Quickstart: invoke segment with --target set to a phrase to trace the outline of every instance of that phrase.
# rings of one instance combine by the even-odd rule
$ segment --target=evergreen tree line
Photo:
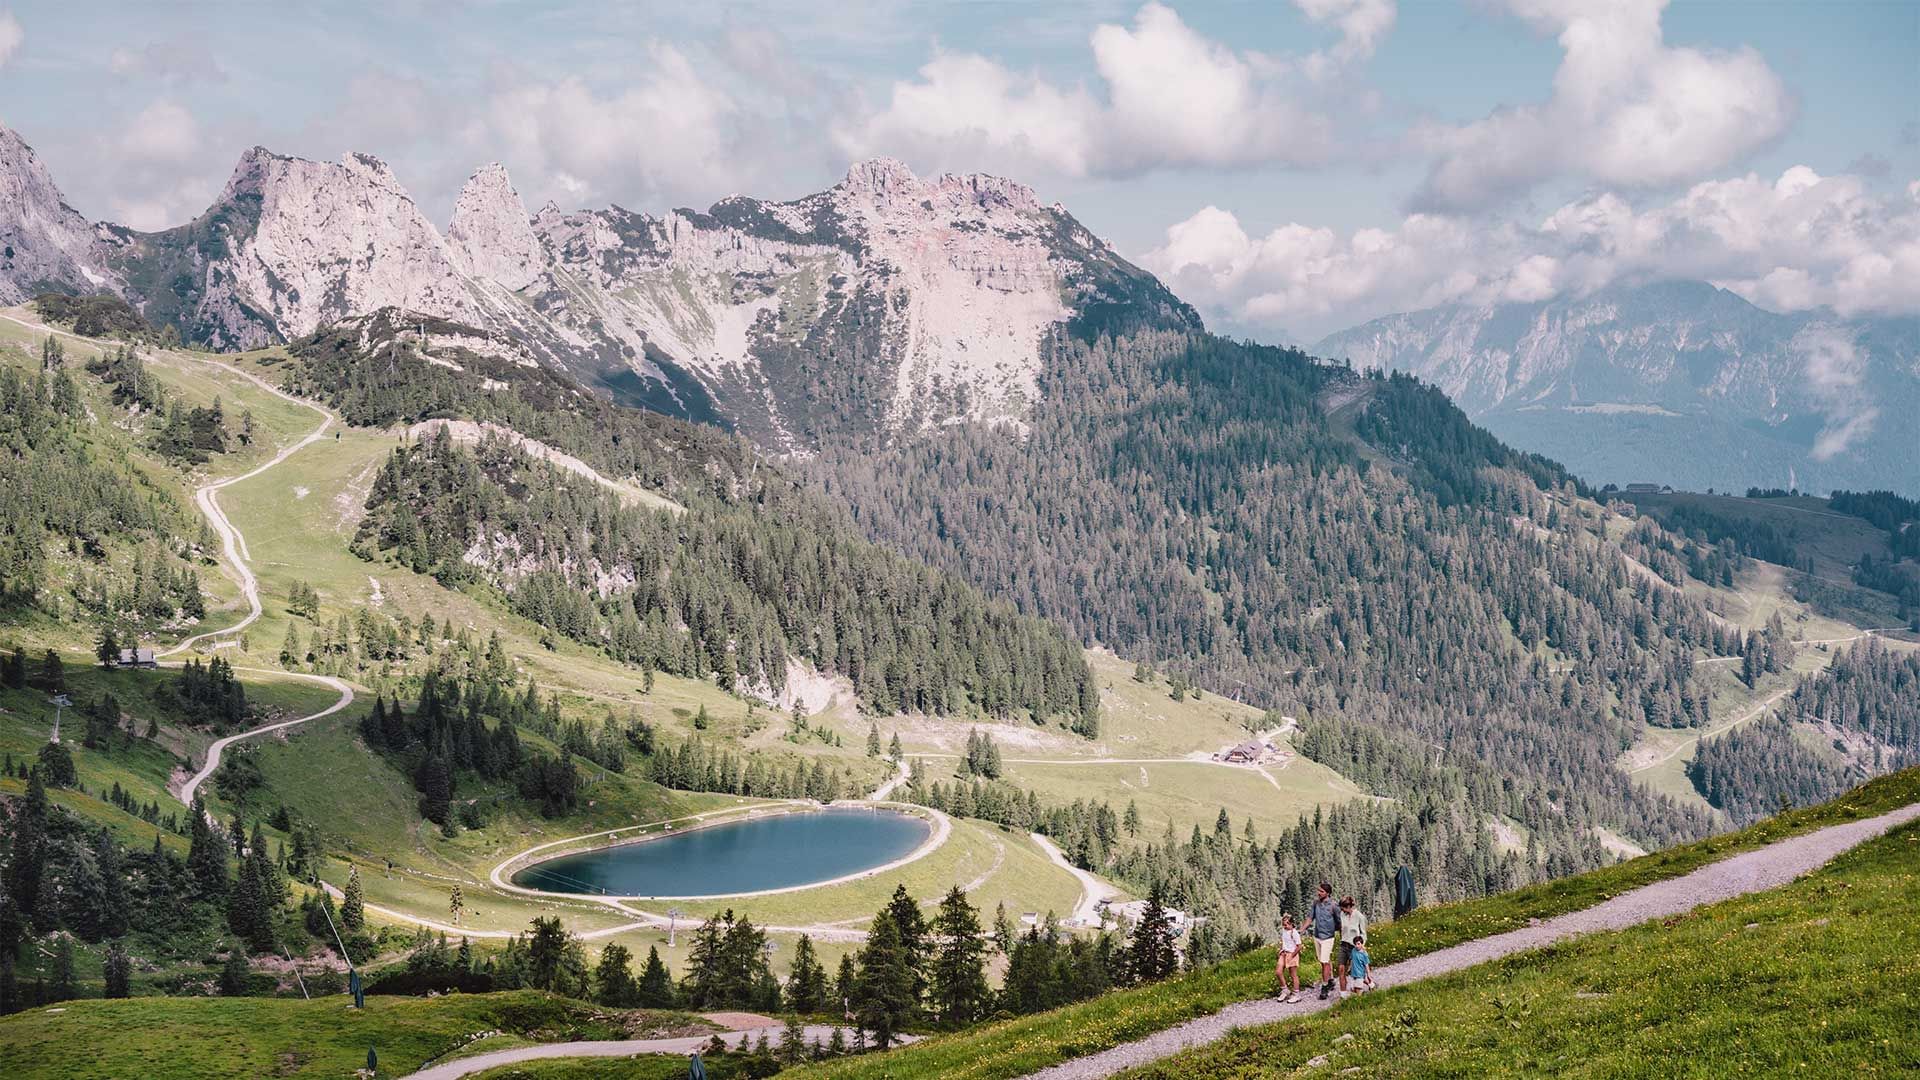
[[[242,946],[235,949],[243,975],[246,950],[271,954],[299,930],[284,911],[292,879],[309,876],[319,857],[317,834],[308,826],[280,818],[294,838],[293,851],[269,851],[259,822],[248,832],[238,817],[223,831],[208,819],[203,802],[196,799],[183,823],[173,814],[162,820],[156,807],[140,808],[140,816],[170,832],[183,824],[190,843],[184,860],[166,846],[157,830],[150,849],[125,848],[110,833],[49,802],[48,788],[64,780],[71,787],[70,757],[64,770],[50,759],[28,770],[24,797],[9,801],[0,824],[0,850],[6,857],[0,878],[0,1013],[79,994],[74,987],[23,989],[16,974],[19,962],[35,941],[50,941],[56,950],[70,949],[72,940],[108,944],[105,996],[128,996],[132,948],[158,955],[209,931],[229,932]],[[109,801],[133,813],[134,801],[118,788]]]
[[[210,454],[226,452],[229,435],[223,403],[217,396],[209,406],[186,407],[167,393],[163,384],[147,368],[133,345],[122,345],[117,348],[104,350],[86,365],[86,370],[104,381],[111,389],[111,404],[135,414],[145,414],[156,418],[150,440],[154,449],[171,459],[188,464],[205,464]],[[250,443],[253,430],[250,412],[243,417],[241,441]]]
[[[1708,802],[1728,815],[1736,825],[1746,825],[1796,805],[1807,805],[1828,800],[1865,778],[1855,769],[1798,741],[1790,722],[1781,717],[1765,716],[1726,735],[1700,743],[1686,771],[1691,782]]]
[[[242,683],[235,677],[230,663],[217,656],[204,663],[192,658],[180,669],[178,678],[158,682],[152,693],[156,703],[188,724],[211,728],[217,733],[224,733],[246,725],[252,715]]]
[[[1687,772],[1698,791],[1737,823],[1746,824],[1789,806],[1805,806],[1832,798],[1868,778],[1920,763],[1920,654],[1897,652],[1871,637],[1837,655],[1827,669],[1797,685],[1777,717],[1760,720],[1700,744]],[[1837,735],[1833,749],[1816,748],[1796,737],[1792,721],[1815,722]]]
[[[1056,718],[1089,737],[1097,731],[1097,689],[1079,648],[1056,629],[984,599],[968,586],[882,550],[796,503],[783,509],[698,503],[684,513],[625,504],[613,494],[532,461],[506,440],[485,440],[474,451],[455,445],[444,430],[426,443],[396,449],[374,482],[355,548],[368,558],[384,552],[451,584],[486,576],[506,590],[518,612],[559,633],[603,647],[615,658],[641,667],[714,680],[724,689],[784,687],[790,654],[848,678],[865,706],[879,712],[982,713]]]
[[[744,758],[696,736],[667,749],[657,749],[646,757],[645,778],[668,788],[767,798],[808,799],[829,803],[855,793],[854,782],[842,767],[830,768],[819,759],[796,759],[788,769],[760,755],[748,755]]]
[[[188,518],[171,495],[145,478],[122,447],[89,439],[83,434],[86,412],[70,371],[56,363],[32,373],[0,364],[0,605],[34,605],[57,612],[53,591],[67,587],[48,573],[48,555],[58,547],[79,561],[81,570],[71,578],[74,597],[95,614],[168,620],[182,614],[165,600],[200,611],[197,578],[182,575],[177,564],[201,557],[186,538],[205,539],[205,529]],[[113,546],[122,542],[136,548],[131,577],[110,562]]]
[[[1602,512],[1579,501],[1582,488],[1549,463],[1505,449],[1435,395],[1404,379],[1359,378],[1292,352],[1197,335],[1145,333],[1126,340],[1053,341],[1024,440],[978,425],[951,425],[880,454],[827,446],[811,470],[827,492],[846,501],[870,536],[1120,652],[1256,705],[1302,716],[1340,716],[1405,734],[1455,762],[1476,762],[1525,782],[1571,838],[1602,824],[1653,843],[1705,834],[1712,819],[1633,785],[1612,764],[1648,720],[1696,724],[1705,698],[1691,663],[1697,655],[1734,656],[1742,643],[1697,601],[1634,568],[1603,536]],[[1328,423],[1323,401],[1351,402],[1365,446]]]

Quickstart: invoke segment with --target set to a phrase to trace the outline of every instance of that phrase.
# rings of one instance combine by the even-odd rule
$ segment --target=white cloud
[[[24,31],[20,23],[11,11],[0,11],[0,67],[5,66],[19,48],[24,39]]]
[[[1397,20],[1397,6],[1393,0],[1294,0],[1294,4],[1310,19],[1321,24],[1333,23],[1339,30],[1342,37],[1329,52],[1312,54],[1308,62],[1318,75],[1330,66],[1370,57]]]
[[[895,81],[884,107],[856,119],[836,133],[841,148],[856,157],[893,153],[936,168],[952,163],[1017,172],[1038,169],[1071,176],[1136,174],[1161,167],[1239,167],[1260,164],[1317,165],[1335,154],[1334,129],[1326,116],[1302,103],[1307,90],[1293,74],[1300,65],[1261,53],[1239,52],[1198,34],[1167,6],[1150,2],[1138,10],[1132,25],[1102,24],[1091,35],[1090,46],[1102,93],[1081,85],[1060,85],[1038,74],[1016,72],[995,60],[971,53],[938,53],[910,80]],[[1392,6],[1373,0],[1308,0],[1308,13],[1337,22],[1344,37],[1335,50],[1363,56],[1392,22]]]
[[[1601,193],[1566,204],[1532,227],[1449,214],[1411,213],[1395,229],[1363,229],[1344,235],[1329,229],[1289,223],[1259,237],[1249,236],[1232,213],[1210,206],[1168,229],[1165,242],[1141,259],[1184,297],[1227,324],[1321,334],[1389,313],[1453,302],[1527,302],[1591,292],[1612,284],[1669,279],[1707,279],[1773,311],[1829,306],[1842,314],[1920,312],[1920,181],[1895,194],[1879,195],[1857,176],[1824,177],[1801,165],[1770,181],[1755,175],[1699,183],[1672,200],[1640,210],[1619,194]]]
[[[582,200],[640,196],[675,199],[713,196],[755,176],[764,161],[750,142],[750,120],[718,80],[706,79],[683,51],[671,45],[656,42],[647,48],[641,76],[634,84],[605,94],[576,76],[551,80],[505,75],[498,80],[467,127],[466,142],[483,158],[496,157],[509,163],[519,183],[530,195],[566,194]]]
[[[205,166],[209,149],[196,117],[178,103],[163,99],[148,105],[116,131],[109,131],[96,142],[94,156],[119,180],[107,200],[112,219],[137,229],[155,230],[177,225],[194,217],[208,206],[218,189]]]
[[[1671,46],[1664,42],[1660,19],[1667,0],[1624,0],[1598,5],[1569,0],[1506,0],[1507,7],[1540,29],[1556,34],[1564,55],[1547,102],[1499,109],[1480,120],[1460,126],[1430,125],[1414,132],[1413,142],[1435,158],[1415,204],[1426,209],[1462,210],[1485,207],[1555,176],[1567,175],[1626,189],[1665,186],[1694,180],[1736,161],[1785,133],[1797,109],[1783,82],[1752,49],[1723,52]]]
[[[1858,352],[1852,338],[1840,328],[1820,325],[1803,330],[1791,344],[1803,361],[1809,389],[1826,417],[1826,423],[1816,437],[1811,455],[1815,461],[1826,461],[1846,451],[1855,440],[1870,434],[1879,414],[1864,386],[1867,362]]]
[[[193,115],[177,103],[163,100],[153,103],[136,115],[118,137],[117,146],[124,158],[136,164],[156,163],[171,164],[191,158],[200,146],[199,126]]]

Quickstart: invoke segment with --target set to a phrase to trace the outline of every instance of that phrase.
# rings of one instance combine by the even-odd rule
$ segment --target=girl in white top
[[[1303,938],[1291,915],[1282,915],[1281,936],[1276,967],[1276,978],[1279,984],[1279,992],[1285,995],[1283,1001],[1288,1002],[1298,1001],[1299,991],[1299,967]]]

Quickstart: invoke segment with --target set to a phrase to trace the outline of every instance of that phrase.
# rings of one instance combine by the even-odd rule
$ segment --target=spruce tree
[[[639,989],[631,970],[631,952],[624,946],[609,942],[603,949],[593,977],[596,1002],[618,1008],[634,1007],[639,1004]]]
[[[932,1006],[942,1024],[951,1028],[963,1027],[982,1018],[991,995],[984,972],[986,948],[982,941],[978,913],[968,901],[963,891],[956,885],[950,889],[932,920],[933,953],[929,983],[929,994]]]
[[[127,998],[130,994],[131,960],[123,944],[116,940],[109,945],[103,963],[103,970],[105,987],[104,996],[109,999]]]
[[[651,947],[637,987],[637,1003],[640,1007],[661,1009],[672,1008],[677,1000],[671,976],[660,957],[657,947]]]
[[[834,999],[831,1005],[834,1012],[843,1015],[849,1015],[852,1008],[852,1002],[857,992],[858,975],[853,954],[843,954],[837,967],[831,990]]]
[[[796,1013],[815,1014],[826,1011],[828,1004],[827,973],[818,960],[810,936],[802,934],[796,944],[794,957],[790,969],[787,994],[790,1006]]]
[[[358,934],[364,929],[365,911],[362,885],[356,867],[349,867],[349,876],[340,907],[340,918],[341,928],[348,934]]]
[[[917,1010],[926,992],[930,946],[926,921],[917,902],[905,889],[904,884],[899,884],[886,909],[899,932],[901,946],[913,978],[913,1007]]]
[[[1151,982],[1166,978],[1178,970],[1178,958],[1170,919],[1164,906],[1160,884],[1156,882],[1150,889],[1147,904],[1140,921],[1134,929],[1129,950],[1132,978],[1138,982]]]
[[[228,891],[227,862],[227,842],[217,834],[208,820],[204,802],[197,792],[189,810],[190,846],[186,865],[200,896],[215,898],[225,896]]]
[[[39,688],[50,694],[60,694],[66,692],[64,665],[56,650],[48,647],[43,657],[39,679]]]
[[[221,996],[243,996],[246,992],[249,969],[245,949],[236,944],[231,950],[223,966],[219,982]]]
[[[917,1007],[916,976],[908,953],[903,944],[899,928],[888,909],[882,909],[875,917],[859,956],[859,970],[854,997],[855,1019],[861,1030],[872,1033],[874,1045],[882,1049],[890,1046],[896,1034],[910,1023]]]
[[[47,1000],[53,1002],[70,1000],[77,996],[73,936],[67,933],[57,934],[52,965],[52,979]]]

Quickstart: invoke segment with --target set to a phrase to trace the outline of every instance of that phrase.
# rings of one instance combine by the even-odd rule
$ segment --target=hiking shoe
[[[1294,1003],[1299,1001],[1299,992],[1296,990],[1287,994],[1284,1000],[1284,1003]]]
[[[1330,989],[1329,985],[1323,984],[1319,991],[1319,998],[1322,1002],[1329,998]]]

